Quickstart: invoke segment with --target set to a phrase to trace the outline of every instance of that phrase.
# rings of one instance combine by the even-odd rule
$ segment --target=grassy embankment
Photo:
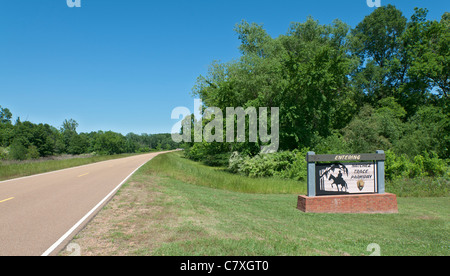
[[[450,197],[420,198],[399,198],[399,214],[380,215],[352,214],[306,214],[296,210],[297,194],[306,192],[306,184],[274,179],[252,179],[231,174],[195,163],[181,157],[179,152],[156,157],[135,174],[117,195],[73,241],[80,245],[82,255],[371,255],[368,246],[374,243],[379,244],[381,255],[450,255],[450,226]]]

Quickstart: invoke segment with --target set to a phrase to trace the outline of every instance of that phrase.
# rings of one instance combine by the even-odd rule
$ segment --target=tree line
[[[381,148],[396,156],[411,160],[420,155],[444,160],[449,158],[450,138],[449,100],[450,86],[450,12],[445,12],[439,21],[427,19],[428,10],[417,7],[411,18],[407,19],[396,6],[388,5],[376,9],[354,28],[337,19],[328,25],[322,25],[311,17],[304,22],[291,24],[287,33],[273,39],[261,25],[244,21],[236,25],[235,30],[241,42],[240,47],[241,55],[239,59],[224,63],[215,61],[211,64],[208,73],[199,77],[192,93],[203,101],[205,107],[220,107],[223,111],[227,107],[280,107],[280,147],[281,151],[313,150],[320,154],[333,153],[369,153]],[[251,157],[258,156],[262,143],[187,143],[186,155],[195,160],[210,160],[212,164],[227,164],[233,151]]]
[[[168,150],[177,148],[178,144],[172,141],[170,134],[143,134],[139,135],[132,133],[125,135],[111,131],[101,131],[86,133],[78,133],[77,129],[79,125],[76,121],[72,119],[64,121],[59,129],[47,124],[35,124],[28,121],[22,122],[19,117],[14,124],[12,121],[12,114],[8,108],[2,108],[0,105],[0,160],[19,160],[34,159],[56,155],[66,154],[75,155],[87,154],[102,155],[109,155],[127,153],[140,153],[149,152],[155,150]]]

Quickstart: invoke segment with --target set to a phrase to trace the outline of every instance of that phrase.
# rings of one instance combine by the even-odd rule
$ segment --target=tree
[[[353,92],[348,76],[355,64],[354,59],[349,55],[346,47],[349,26],[338,20],[329,25],[321,25],[310,17],[305,23],[292,23],[287,34],[274,39],[269,36],[261,25],[251,24],[244,21],[237,25],[235,29],[241,42],[240,48],[242,55],[239,61],[224,63],[213,62],[206,76],[200,76],[193,90],[193,94],[200,97],[206,107],[218,107],[224,110],[228,107],[269,107],[279,107],[282,115],[280,119],[280,129],[281,149],[291,149],[312,145],[315,135],[326,136],[331,134],[332,130],[344,127],[352,118],[355,108]],[[253,146],[240,144],[224,147],[228,150],[238,148],[244,151],[253,151]]]
[[[72,132],[76,133],[76,130],[79,125],[75,120],[71,119],[67,120],[66,118],[63,123],[62,125],[61,132]]]
[[[360,67],[353,77],[358,87],[363,90],[368,97],[370,103],[374,103],[378,100],[385,97],[396,96],[396,91],[405,80],[406,76],[407,61],[402,53],[402,48],[401,37],[406,27],[407,20],[402,14],[402,12],[391,5],[387,5],[376,9],[352,30],[351,47],[353,54],[360,58]]]
[[[24,146],[23,141],[20,140],[22,139],[15,139],[11,145],[10,148],[9,154],[9,158],[13,160],[25,160],[28,158],[27,153],[28,153],[27,149],[28,148]]]
[[[448,158],[450,155],[450,115],[441,107],[437,107],[429,105],[420,108],[415,115],[411,117],[405,125],[405,132],[401,139],[396,144],[394,148],[396,152],[406,154],[411,157],[422,154],[424,152],[435,152],[442,158]]]
[[[87,153],[89,145],[88,137],[84,134],[83,133],[78,135],[73,135],[71,136],[69,141],[69,145],[66,151],[70,154],[77,155]]]
[[[118,154],[125,153],[126,145],[126,138],[121,134],[110,131],[105,132],[99,131],[95,136],[93,142],[93,149],[95,152],[107,154],[111,155],[114,154]]]
[[[60,129],[61,132],[63,137],[64,145],[65,152],[71,154],[79,154],[84,152],[84,147],[83,143],[79,137],[78,138],[78,134],[76,130],[78,126],[78,124],[75,120],[71,119],[67,120],[66,118],[63,123]]]
[[[11,122],[12,114],[8,108],[2,108],[0,105],[0,124],[11,124]]]
[[[446,12],[442,17],[440,22],[426,20],[427,13],[426,9],[417,9],[408,28],[405,38],[409,43],[408,46],[411,52],[412,64],[409,73],[416,78],[425,78],[432,88],[436,87],[441,96],[447,100],[450,93],[450,13]]]

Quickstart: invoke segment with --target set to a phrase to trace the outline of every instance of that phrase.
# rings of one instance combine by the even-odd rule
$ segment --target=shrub
[[[298,180],[302,180],[306,179],[307,170],[306,172],[307,164],[305,158],[308,148],[301,151],[297,150],[291,151],[287,151],[269,154],[259,154],[254,157],[244,156],[236,152],[232,154],[229,160],[228,170],[232,172],[241,174],[252,177],[264,177],[277,176],[282,178],[286,178]]]
[[[202,159],[203,163],[209,166],[218,167],[225,167],[227,166],[229,162],[230,154],[228,153],[224,153],[220,154],[212,155],[207,155]]]
[[[439,177],[444,176],[448,168],[445,160],[439,159],[438,155],[434,152],[429,153],[424,151],[423,155],[419,155],[415,156],[412,160],[404,154],[400,155],[396,155],[393,151],[389,150],[386,153],[386,178],[390,180],[398,179],[403,178],[411,178],[428,176],[435,177]]]
[[[28,147],[27,154],[27,159],[39,159],[40,155],[37,147],[33,145],[31,145]]]
[[[292,179],[301,181],[302,180],[306,180],[307,176],[307,167],[306,156],[309,149],[306,148],[300,151],[296,150],[292,152],[295,156],[291,163],[287,165],[287,167],[283,170],[278,173],[274,174],[280,176],[284,178]]]
[[[0,147],[0,160],[7,160],[9,155],[9,152],[7,148]]]
[[[234,173],[238,173],[240,168],[240,164],[242,163],[243,159],[242,155],[238,152],[237,151],[232,153],[229,159],[228,166],[228,171]]]
[[[14,140],[10,147],[9,158],[13,160],[26,160],[27,158],[27,154],[28,152],[26,147],[18,140]]]

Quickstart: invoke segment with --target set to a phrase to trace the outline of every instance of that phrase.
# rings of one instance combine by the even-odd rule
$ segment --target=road
[[[66,245],[76,233],[84,227],[87,223],[115,193],[130,175],[144,164],[160,153],[151,153],[121,159],[117,159],[23,178],[0,182],[0,256],[31,256],[54,255]]]

